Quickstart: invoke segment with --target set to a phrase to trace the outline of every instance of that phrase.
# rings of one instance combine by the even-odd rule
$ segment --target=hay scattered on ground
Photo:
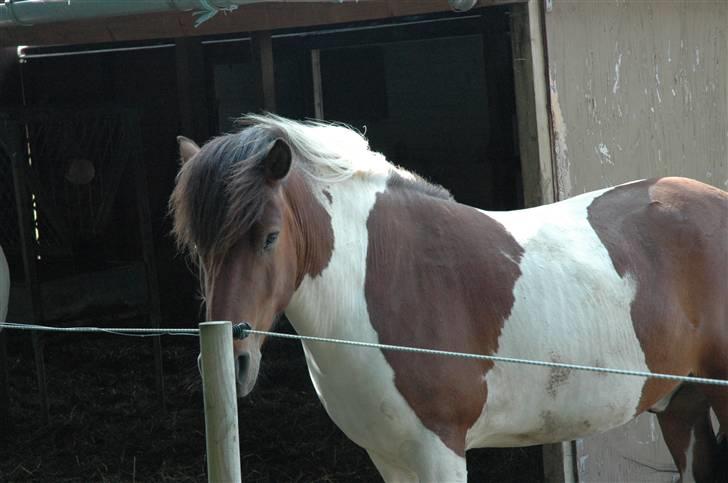
[[[106,335],[51,335],[46,337],[46,359],[51,407],[51,424],[43,425],[40,413],[29,334],[8,333],[12,426],[0,429],[0,481],[131,481],[206,482],[204,427],[201,389],[196,367],[197,339],[193,337],[167,337],[163,339],[167,413],[162,413],[155,386],[150,340]],[[293,342],[275,340],[266,347],[259,385],[251,398],[241,401],[239,407],[242,470],[246,482],[358,482],[379,481],[379,476],[363,450],[350,442],[330,420],[316,397],[308,377],[300,346]],[[537,480],[541,473],[540,448],[506,450],[481,450],[469,453],[470,481],[524,482]]]

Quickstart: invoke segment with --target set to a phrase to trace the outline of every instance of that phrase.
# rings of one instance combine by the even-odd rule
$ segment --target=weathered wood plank
[[[8,136],[6,140],[12,160],[12,169],[16,199],[16,204],[26,288],[30,295],[32,314],[30,323],[41,323],[43,319],[43,310],[37,264],[37,245],[35,241],[35,224],[32,209],[33,204],[32,193],[28,190],[27,171],[29,167],[26,160],[22,134],[20,130],[20,125],[16,123],[6,123],[6,131]],[[43,351],[43,343],[39,333],[34,331],[31,335],[35,361],[37,382],[40,395],[42,416],[44,423],[48,424],[50,411],[46,379],[46,372]]]
[[[269,31],[253,32],[251,39],[251,44],[253,57],[258,73],[259,105],[264,111],[276,113],[275,71],[274,57],[271,32]]]
[[[146,169],[141,150],[137,147],[133,153],[133,164],[138,218],[146,275],[148,298],[147,306],[150,324],[154,328],[160,327],[162,317],[157,268],[150,208],[148,199],[149,191]],[[163,363],[160,336],[152,337],[156,384],[162,411],[166,413],[166,396],[164,378]],[[131,124],[137,127],[130,138],[140,140],[142,135],[138,130],[138,121]]]
[[[170,38],[281,29],[362,21],[449,11],[450,7],[446,0],[373,0],[364,2],[339,4],[335,3],[283,3],[246,5],[227,15],[220,14],[196,29],[194,25],[195,18],[188,12],[153,14],[59,23],[32,27],[17,27],[0,29],[0,46],[70,44],[108,42]],[[483,6],[520,3],[526,0],[480,0],[478,5]]]
[[[524,193],[524,203],[526,207],[536,206],[554,201],[551,142],[548,113],[545,67],[545,59],[541,21],[541,2],[537,0],[530,0],[527,4],[514,6],[512,13],[512,48],[518,130]]]

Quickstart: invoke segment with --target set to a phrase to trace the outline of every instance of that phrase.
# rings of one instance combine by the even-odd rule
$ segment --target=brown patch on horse
[[[369,239],[365,292],[370,319],[382,343],[484,354],[497,352],[499,335],[514,303],[513,287],[521,274],[519,263],[524,250],[501,224],[477,210],[451,201],[447,191],[429,186],[420,181],[408,181],[394,175],[385,192],[379,194],[367,222]],[[443,442],[457,454],[464,455],[466,433],[481,414],[487,398],[485,375],[492,366],[491,362],[387,351],[383,355],[394,370],[396,387],[426,427],[439,436]]]
[[[664,178],[634,183],[617,187],[596,198],[588,209],[589,222],[607,249],[616,270],[622,278],[630,274],[638,287],[631,308],[631,315],[637,337],[645,354],[650,371],[683,374],[693,373],[708,377],[725,377],[728,366],[728,356],[721,344],[725,344],[728,319],[728,310],[725,301],[728,285],[728,193],[696,181],[680,178]],[[646,382],[636,414],[648,409],[675,386],[675,382],[651,379]]]
[[[296,284],[297,289],[305,276],[316,277],[328,266],[333,252],[334,244],[334,235],[330,216],[312,191],[304,173],[296,170],[289,175],[284,185],[284,192],[290,212],[290,218],[296,232],[297,242],[298,270]],[[330,201],[330,195],[326,198]]]

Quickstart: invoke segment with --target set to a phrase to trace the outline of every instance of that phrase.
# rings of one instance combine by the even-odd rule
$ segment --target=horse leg
[[[429,482],[442,482],[463,483],[467,483],[467,467],[465,457],[451,458],[450,456],[441,458],[437,455],[428,455],[428,458],[423,461],[416,470],[418,476],[418,480],[422,483]]]
[[[681,476],[681,481],[714,482],[718,468],[720,457],[718,444],[714,434],[710,417],[710,406],[705,395],[694,386],[689,384],[681,387],[673,396],[665,410],[658,413],[658,418],[665,441]]]
[[[390,483],[397,482],[418,483],[442,482],[467,483],[467,470],[465,458],[456,455],[448,450],[443,450],[442,454],[436,451],[419,451],[414,454],[409,451],[404,451],[405,459],[401,461],[386,457],[372,451],[367,452],[382,476],[385,482]]]
[[[386,483],[402,483],[417,482],[418,480],[417,476],[414,472],[403,467],[397,464],[391,460],[376,453],[371,451],[367,451],[370,458]]]
[[[707,397],[711,407],[715,413],[719,424],[718,439],[720,460],[720,464],[716,477],[716,481],[728,481],[728,388],[715,386],[705,386],[702,390]],[[725,374],[719,377],[725,378]]]

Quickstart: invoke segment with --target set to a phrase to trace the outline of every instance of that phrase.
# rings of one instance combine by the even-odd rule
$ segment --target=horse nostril
[[[250,358],[249,354],[245,353],[239,356],[237,362],[238,360],[238,376],[240,380],[246,377],[247,371],[250,364]]]

